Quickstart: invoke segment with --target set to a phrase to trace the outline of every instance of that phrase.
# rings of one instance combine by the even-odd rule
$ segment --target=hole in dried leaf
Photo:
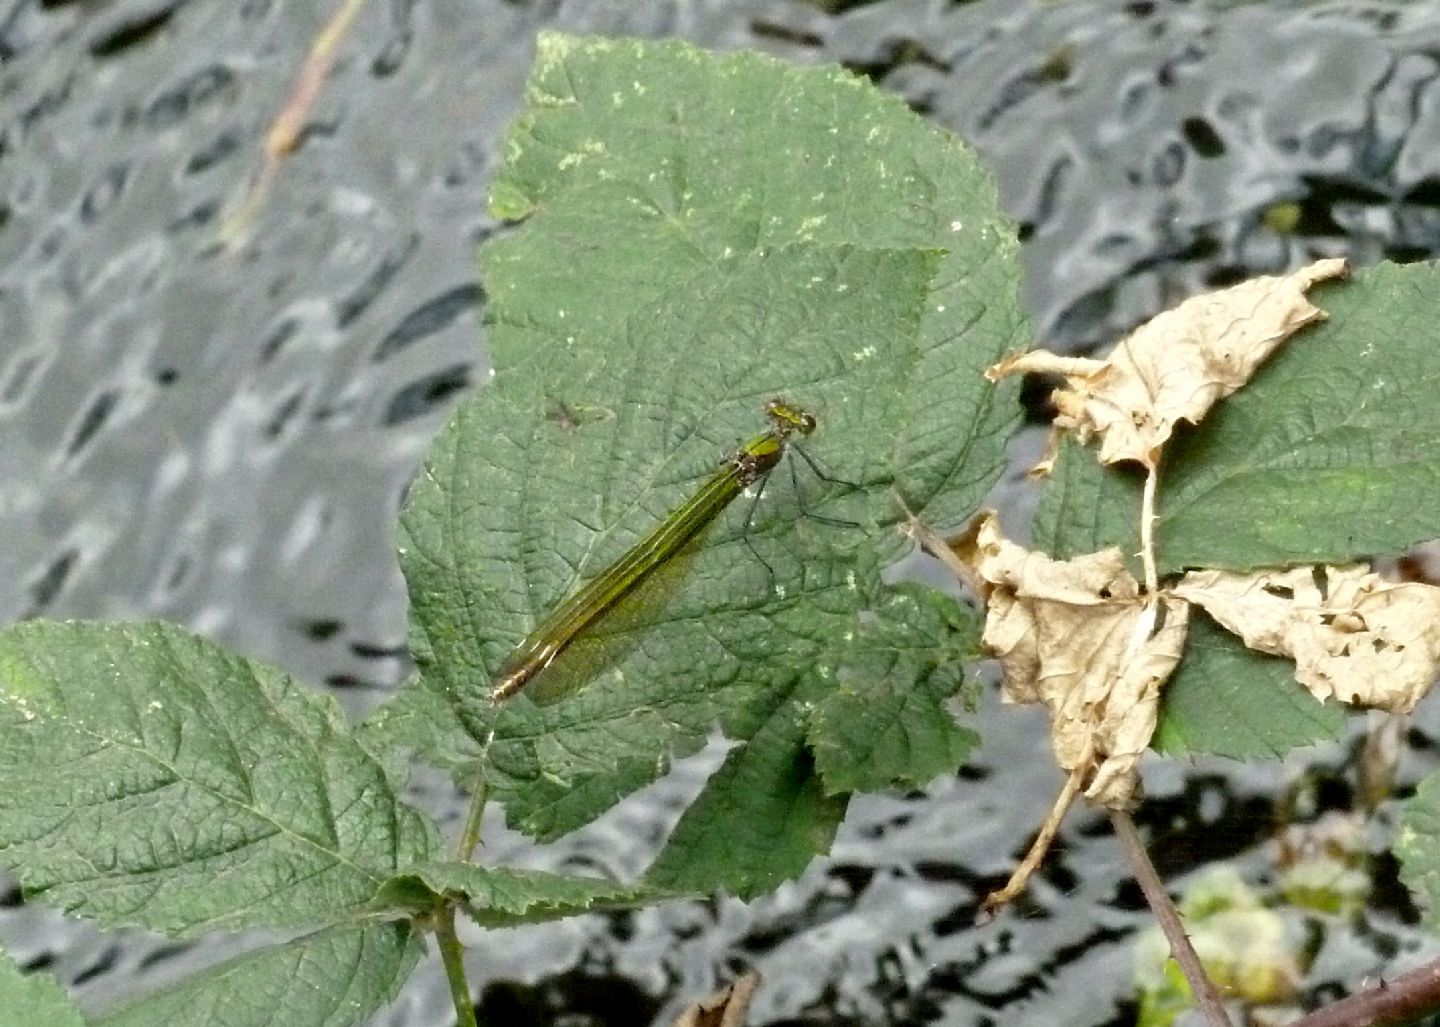
[[[1325,567],[1317,565],[1311,568],[1311,573],[1312,581],[1322,601],[1328,600],[1328,575]]]
[[[1290,587],[1272,583],[1268,583],[1262,586],[1262,590],[1268,594],[1287,600],[1293,600],[1295,594],[1294,589]]]

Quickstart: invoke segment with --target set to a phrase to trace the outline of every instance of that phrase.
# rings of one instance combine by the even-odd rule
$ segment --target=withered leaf
[[[1318,282],[1345,274],[1344,259],[1319,260],[1289,275],[1259,277],[1216,292],[1194,297],[1137,328],[1104,360],[1066,357],[1039,350],[1013,356],[989,368],[985,374],[992,380],[1023,372],[1057,372],[1067,380],[1052,396],[1059,411],[1056,428],[1073,431],[1083,443],[1098,435],[1101,440],[1100,460],[1108,464],[1131,460],[1154,468],[1161,448],[1181,419],[1197,424],[1214,404],[1243,385],[1266,358],[1295,331],[1328,316],[1306,299],[1305,291]]]
[[[1156,725],[1160,689],[1180,659],[1188,622],[1188,605],[1168,596],[1144,597],[1117,548],[1062,561],[1028,551],[1002,537],[993,514],[985,514],[969,554],[981,578],[989,584],[984,642],[1002,663],[1006,699],[1020,703],[1045,702],[1052,714],[1052,747],[1061,769],[1082,776],[1087,797],[1111,808],[1124,808],[1133,801],[1137,780],[1136,763],[1149,744]]]
[[[1408,713],[1428,690],[1440,665],[1440,588],[1420,583],[1390,584],[1360,565],[1341,567],[1300,567],[1243,574],[1220,571],[1189,572],[1173,589],[1174,594],[1196,604],[1253,649],[1295,659],[1297,680],[1321,701],[1334,697],[1340,701]]]
[[[746,972],[729,985],[712,995],[688,1006],[674,1022],[674,1027],[741,1027],[760,981],[759,973],[752,970]]]

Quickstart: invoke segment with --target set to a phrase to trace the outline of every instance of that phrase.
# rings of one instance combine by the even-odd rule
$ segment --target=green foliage
[[[1414,796],[1406,803],[1393,848],[1401,863],[1401,878],[1405,885],[1422,898],[1427,917],[1432,926],[1440,927],[1440,861],[1440,772],[1434,772],[1421,781]]]
[[[270,1027],[281,1024],[297,1027],[344,1027],[362,1022],[395,998],[424,949],[407,922],[329,927],[288,943],[248,953],[99,1018],[95,1027],[216,1027]]]
[[[830,842],[852,789],[919,783],[956,768],[975,742],[949,709],[978,633],[970,612],[946,599],[880,586],[879,569],[907,545],[894,528],[911,512],[950,522],[968,514],[1003,468],[1005,439],[1016,418],[1013,388],[991,389],[979,371],[1024,339],[1013,228],[997,213],[993,185],[964,147],[857,78],[833,69],[798,70],[756,55],[708,56],[685,46],[547,37],[492,200],[497,213],[527,221],[484,252],[494,381],[460,410],[429,456],[402,525],[402,558],[412,594],[417,683],[355,733],[330,704],[277,673],[165,625],[26,624],[0,634],[0,847],[29,894],[111,927],[136,926],[182,938],[214,930],[277,929],[289,937],[104,1015],[107,1025],[288,1023],[337,1027],[362,1021],[392,998],[422,950],[416,934],[456,903],[482,925],[505,927],[725,885],[747,895],[797,873]],[[647,883],[631,885],[439,861],[435,829],[396,797],[409,746],[470,784],[488,732],[487,783],[523,829],[550,838],[588,821],[701,745],[717,722],[734,744],[722,768],[682,820]],[[813,409],[821,423],[811,442],[828,475],[782,469],[751,509],[730,510],[675,563],[564,655],[597,676],[574,698],[544,709],[522,697],[497,714],[486,701],[495,666],[546,610],[658,522],[761,423],[772,395]]]
[[[178,939],[216,930],[272,929],[288,937],[100,1017],[106,1027],[360,1023],[392,1000],[423,951],[418,935],[462,910],[483,927],[508,927],[723,888],[747,897],[776,886],[829,847],[852,792],[922,785],[961,766],[979,740],[955,718],[981,630],[971,609],[927,589],[884,587],[879,572],[908,544],[896,529],[912,513],[944,526],[966,518],[1002,471],[1015,387],[986,385],[982,369],[1029,340],[1016,300],[1016,245],[987,177],[964,146],[844,71],[794,68],[754,54],[706,55],[685,45],[542,36],[527,101],[491,196],[496,214],[525,221],[483,252],[494,381],[460,408],[429,454],[400,527],[418,675],[398,698],[353,733],[333,705],[280,674],[166,625],[25,624],[0,632],[0,855],[31,895],[109,927],[140,927]],[[1440,357],[1422,331],[1435,320],[1429,269],[1381,267],[1317,295],[1333,318],[1284,348],[1253,382],[1167,451],[1158,532],[1162,569],[1346,561],[1440,535],[1440,478],[1427,402]],[[702,745],[717,723],[732,746],[641,884],[626,884],[441,860],[436,828],[397,797],[410,752],[490,789],[517,827],[548,840],[586,823]],[[729,512],[547,669],[589,679],[576,695],[554,706],[487,701],[496,668],[549,608],[628,549],[756,431],[773,395],[815,411],[818,473],[798,460]],[[1167,753],[1265,757],[1338,733],[1343,718],[1294,684],[1289,663],[1256,654],[1197,614],[1184,663],[1166,691],[1156,746]],[[1067,443],[1036,520],[1035,546],[1063,558],[1117,544],[1135,553],[1140,482]],[[1437,776],[1409,803],[1398,847],[1410,885],[1439,901]],[[0,1010],[61,1027],[83,1022],[47,978],[24,977],[0,958]]]
[[[1097,461],[1094,448],[1086,447],[1067,434],[1061,441],[1053,471],[1043,487],[1032,530],[1033,547],[1061,560],[1118,546],[1130,561],[1132,573],[1140,574],[1138,519],[1140,515],[1143,477],[1138,468],[1127,465],[1104,467]]]
[[[988,387],[980,370],[1023,339],[1012,228],[997,214],[993,186],[965,148],[859,80],[834,69],[801,70],[753,54],[706,56],[685,45],[542,37],[528,100],[492,195],[496,212],[527,223],[483,252],[494,380],[460,411],[432,450],[403,517],[402,562],[413,597],[413,632],[423,668],[415,687],[366,730],[464,772],[494,724],[491,786],[517,827],[545,839],[582,825],[701,745],[716,722],[737,745],[679,828],[655,872],[664,886],[758,888],[795,873],[827,845],[845,806],[817,780],[810,732],[837,737],[841,726],[809,717],[832,687],[820,674],[835,641],[860,631],[881,566],[905,544],[893,530],[908,508],[941,521],[967,515],[1003,468],[1003,441],[1014,420],[1013,392]],[[803,465],[773,474],[748,530],[743,499],[687,551],[684,565],[604,619],[584,657],[591,684],[561,704],[540,708],[522,696],[494,714],[487,698],[497,665],[550,607],[613,560],[696,488],[722,455],[761,429],[763,402],[777,395],[815,411],[821,426],[807,444],[829,472],[856,485],[820,481]],[[867,770],[866,782],[924,780],[964,756],[955,731],[929,730],[909,754],[893,746]],[[906,717],[936,725],[960,679],[948,668],[931,681],[921,668],[907,671],[922,688]],[[886,644],[916,653],[949,644],[918,631]],[[855,529],[805,518],[801,510],[860,523]]]
[[[972,659],[980,644],[973,611],[940,593],[909,586],[880,598],[871,620],[864,620],[833,652],[835,684],[818,702],[809,720],[809,739],[827,793],[864,792],[899,786],[919,787],[960,767],[979,742],[977,734],[959,725],[944,700],[960,691],[963,677],[961,662]],[[821,675],[828,678],[831,669],[822,663]]]
[[[85,1021],[53,978],[49,974],[39,973],[23,975],[4,952],[0,950],[0,1016],[4,1024],[32,1024],[47,1027],[84,1027]]]
[[[1393,553],[1440,534],[1440,468],[1434,458],[1440,422],[1430,415],[1440,355],[1424,332],[1440,312],[1433,268],[1384,264],[1356,273],[1351,282],[1318,286],[1310,295],[1331,317],[1283,346],[1244,388],[1218,405],[1200,426],[1182,430],[1168,448],[1161,468],[1156,539],[1161,573],[1194,567],[1246,569],[1312,562],[1345,563]],[[1197,616],[1185,659],[1166,691],[1155,745],[1174,753],[1215,753],[1244,758],[1282,754],[1290,748],[1336,736],[1344,717],[1340,709],[1323,707],[1289,681],[1291,665],[1248,651],[1240,641]],[[1091,453],[1067,441],[1037,513],[1035,545],[1061,558],[1118,544],[1126,554],[1139,552],[1140,477],[1124,469],[1102,468]]]
[[[483,867],[468,863],[449,861],[430,861],[386,883],[369,907],[373,913],[402,915],[426,913],[449,896],[459,898],[465,911],[475,922],[488,927],[509,927],[558,919],[596,910],[633,907],[676,896],[641,885],[628,885],[602,880],[567,877],[534,870]]]
[[[1346,712],[1339,704],[1323,705],[1294,680],[1294,662],[1252,651],[1198,610],[1192,614],[1184,659],[1162,693],[1161,714],[1152,746],[1163,753],[1176,756],[1211,754],[1241,759],[1280,758],[1294,748],[1337,737],[1345,722]]]
[[[111,926],[139,926],[177,938],[220,929],[327,927],[281,946],[259,950],[101,1018],[104,1025],[210,1025],[221,1008],[229,1025],[283,1023],[338,1026],[358,1022],[392,998],[421,951],[409,925],[364,924],[362,906],[399,869],[431,855],[436,843],[432,827],[400,801],[380,765],[351,737],[335,704],[278,673],[163,623],[111,625],[33,622],[0,631],[0,838],[0,850],[30,895]]]
[[[350,736],[335,703],[304,689],[289,678],[165,624],[115,625],[31,623],[0,631],[0,849],[31,895],[109,926],[138,926],[179,938],[215,930],[307,926],[367,900],[397,868],[429,854],[435,841],[417,813],[400,803],[378,763]]]
[[[1249,384],[1219,404],[1199,427],[1181,431],[1167,448],[1160,478],[1157,547],[1161,573],[1199,567],[1240,570],[1305,563],[1344,563],[1378,554],[1393,554],[1440,534],[1440,465],[1433,457],[1440,442],[1440,421],[1431,416],[1440,355],[1428,335],[1440,312],[1440,295],[1431,266],[1382,264],[1356,273],[1351,282],[1322,284],[1309,294],[1331,317],[1301,333],[1267,361]],[[1122,471],[1098,468],[1092,456],[1068,447],[1042,505],[1036,538],[1074,545],[1085,539],[1138,551],[1139,479]]]
[[[438,847],[432,826],[399,800],[384,770],[350,734],[332,700],[307,691],[285,676],[165,624],[111,625],[33,622],[0,631],[0,850],[30,894],[110,926],[140,926],[178,938],[208,930],[262,927],[312,928],[304,937],[249,953],[101,1017],[106,1026],[211,1025],[222,1008],[226,1025],[340,1025],[357,1023],[394,998],[422,951],[409,918],[426,914],[445,892],[463,894],[470,914],[485,926],[510,926],[663,897],[652,889],[527,871],[482,868],[431,861]],[[47,1002],[43,981],[20,980],[0,965],[0,1009]]]

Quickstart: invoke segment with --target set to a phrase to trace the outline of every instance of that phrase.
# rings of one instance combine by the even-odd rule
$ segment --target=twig
[[[760,974],[754,970],[749,970],[717,993],[688,1006],[673,1023],[673,1027],[741,1027],[760,981]]]
[[[1187,981],[1203,1016],[1212,1027],[1232,1027],[1218,995],[1185,932],[1179,913],[1171,900],[1150,859],[1128,813],[1112,810],[1110,814],[1112,825],[1131,865],[1132,871],[1148,903],[1171,947],[1171,951]]]
[[[902,530],[916,542],[919,546],[946,567],[970,592],[983,599],[986,593],[986,586],[976,573],[956,552],[951,542],[966,538],[964,532],[954,540],[943,537],[937,533],[922,520],[907,509],[907,519]]]
[[[1440,960],[1436,960],[1387,981],[1382,979],[1377,986],[1344,998],[1291,1023],[1288,1027],[1388,1027],[1411,1022],[1422,1016],[1440,1010]]]
[[[1401,745],[1409,719],[1402,713],[1372,713],[1358,765],[1359,788],[1362,810],[1372,815],[1393,793]]]
[[[1049,851],[1066,814],[1081,790],[1082,780],[1089,761],[1089,750],[1074,770],[1070,771],[1058,796],[1022,862],[1017,866],[1004,887],[987,895],[980,906],[979,917],[981,922],[987,921],[996,909],[1012,901],[1021,894]]]
[[[284,104],[269,128],[261,147],[261,164],[238,206],[222,223],[219,233],[221,244],[232,245],[241,238],[261,206],[274,180],[281,161],[299,145],[305,121],[317,100],[339,46],[364,4],[366,0],[342,0],[341,4],[314,40]]]

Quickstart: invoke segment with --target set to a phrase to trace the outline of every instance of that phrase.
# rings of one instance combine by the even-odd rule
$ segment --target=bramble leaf
[[[1100,463],[1136,462],[1151,468],[1159,463],[1165,445],[1182,423],[1201,424],[1215,404],[1246,384],[1259,366],[1295,333],[1327,316],[1304,295],[1315,283],[1345,275],[1346,261],[1329,257],[1282,276],[1262,276],[1193,297],[1141,324],[1102,359],[1063,356],[1039,349],[1015,355],[986,370],[987,377],[996,380],[1020,373],[1046,372],[1062,374],[1065,383],[1051,394],[1058,411],[1055,428],[1073,432],[1081,441],[1098,440]]]
[[[681,851],[716,855],[701,873],[689,856],[661,858],[691,868],[671,881],[755,884],[793,873],[827,844],[845,802],[824,796],[806,740],[807,709],[829,691],[815,674],[836,642],[857,627],[880,566],[905,545],[893,530],[909,509],[941,524],[967,515],[1004,467],[1003,442],[1016,417],[1012,389],[990,389],[979,372],[1024,338],[1013,228],[997,212],[993,184],[963,146],[862,81],[835,69],[800,69],[752,54],[708,55],[682,44],[545,37],[491,206],[526,223],[483,252],[494,380],[462,408],[432,450],[402,521],[402,563],[411,591],[419,680],[367,727],[367,737],[405,743],[464,776],[494,722],[491,784],[513,824],[543,839],[579,827],[701,745],[717,721],[737,746],[674,837]],[[772,476],[759,502],[738,501],[674,563],[555,661],[581,667],[589,683],[564,703],[539,708],[523,695],[492,713],[489,682],[508,653],[548,610],[666,516],[742,441],[763,429],[762,405],[775,395],[814,411],[820,426],[806,445],[833,482],[795,461]],[[694,833],[736,839],[752,829],[774,858],[750,869]]]
[[[33,621],[0,631],[0,846],[0,860],[16,870],[29,895],[110,926],[135,925],[181,938],[212,930],[310,925],[367,900],[396,869],[428,855],[434,840],[417,812],[400,803],[380,765],[351,737],[336,704],[275,671],[163,623],[111,625]]]
[[[1092,451],[1068,434],[1059,443],[1052,472],[1045,481],[1031,533],[1033,547],[1061,560],[1114,547],[1120,549],[1133,573],[1140,574],[1138,520],[1140,515],[1143,479],[1138,467],[1101,465]]]
[[[1296,679],[1317,697],[1408,714],[1430,689],[1440,665],[1440,588],[1419,582],[1389,583],[1364,567],[1304,567],[1240,574],[1218,571],[1190,572],[1175,585],[1172,593],[1205,609],[1212,617],[1257,651],[1292,657],[1296,663]]]
[[[389,912],[402,916],[425,912],[448,895],[463,896],[462,907],[475,922],[488,927],[503,927],[559,919],[596,910],[626,908],[677,896],[656,891],[641,884],[628,885],[606,880],[565,876],[535,870],[486,867],[454,861],[430,861],[387,881],[370,905],[369,911],[383,914]]]
[[[1249,384],[1217,406],[1202,425],[1179,433],[1166,448],[1158,482],[1157,556],[1161,574],[1197,567],[1242,571],[1299,564],[1341,564],[1401,552],[1411,545],[1440,535],[1440,466],[1432,458],[1440,437],[1430,382],[1440,373],[1440,352],[1423,342],[1440,309],[1435,271],[1430,265],[1380,265],[1356,272],[1348,283],[1316,286],[1309,295],[1330,317],[1299,334],[1264,364]],[[1156,743],[1171,751],[1257,755],[1334,736],[1343,715],[1309,702],[1275,676],[1289,665],[1238,652],[1238,647],[1212,638],[1213,644],[1197,644],[1181,666],[1162,711]],[[1116,545],[1128,554],[1139,552],[1140,479],[1124,471],[1103,467],[1073,442],[1066,442],[1042,497],[1035,532],[1036,544],[1060,555]]]
[[[1096,802],[1116,810],[1132,806],[1138,779],[1138,761],[1155,733],[1161,690],[1181,658],[1188,630],[1189,607],[1164,593],[1156,599],[1145,595],[1115,548],[1060,561],[1005,540],[993,512],[982,517],[973,541],[961,555],[985,584],[986,618],[983,642],[1002,664],[1006,699],[1019,704],[1046,704],[1051,716],[1051,747],[1059,766]],[[1051,816],[1062,816],[1070,800],[1063,795]]]
[[[381,923],[362,926],[329,927],[286,944],[250,952],[96,1019],[93,1027],[212,1027],[272,1027],[279,1024],[312,1027],[348,1027],[368,1021],[371,1015],[395,999],[424,949],[409,923]]]
[[[939,776],[956,772],[980,741],[978,735],[958,723],[946,702],[963,687],[962,661],[973,659],[979,635],[975,611],[942,594],[918,587],[900,587],[882,596],[873,609],[874,619],[862,622],[836,651],[833,671],[822,667],[822,675],[835,674],[836,687],[821,699],[809,719],[808,737],[827,794],[870,791],[899,786],[919,788]]]
[[[1160,716],[1152,746],[1160,752],[1176,756],[1212,754],[1239,759],[1280,758],[1294,748],[1338,737],[1346,719],[1346,709],[1334,703],[1323,705],[1295,682],[1295,666],[1291,661],[1255,652],[1233,635],[1214,624],[1208,616],[1198,612],[1191,616],[1189,637],[1181,664],[1162,692]]]
[[[1342,564],[1377,555],[1398,554],[1416,543],[1440,536],[1440,464],[1433,459],[1440,437],[1433,381],[1440,376],[1440,350],[1428,344],[1428,331],[1440,316],[1440,280],[1430,264],[1382,264],[1354,272],[1350,282],[1315,286],[1309,295],[1330,317],[1294,338],[1262,366],[1250,384],[1217,406],[1201,426],[1181,433],[1167,446],[1160,476],[1156,550],[1161,574],[1196,568],[1238,570],[1317,563]],[[1138,552],[1139,479],[1097,466],[1092,455],[1067,445],[1042,500],[1036,544],[1088,531],[1092,542]]]
[[[42,972],[22,974],[4,952],[0,950],[0,1011],[4,1023],[18,1025],[43,1025],[47,1027],[85,1027],[85,1020],[57,982],[50,974]]]
[[[1405,885],[1422,898],[1428,920],[1432,927],[1440,926],[1440,771],[1429,775],[1420,782],[1413,797],[1406,802],[1393,847],[1400,861],[1400,876]]]

